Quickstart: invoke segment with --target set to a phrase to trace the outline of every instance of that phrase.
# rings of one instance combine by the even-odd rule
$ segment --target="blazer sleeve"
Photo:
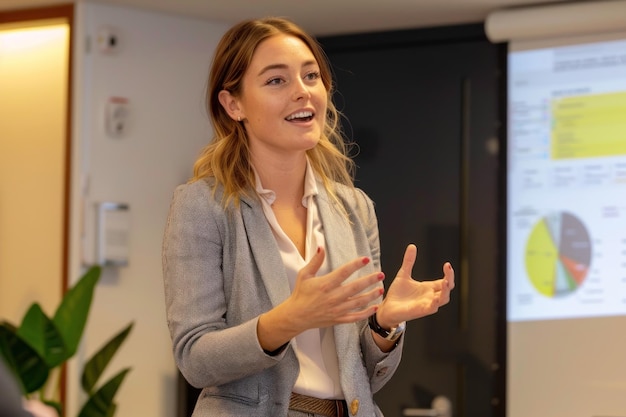
[[[284,352],[275,356],[265,354],[258,341],[256,330],[258,316],[228,328],[225,319],[227,304],[224,288],[223,247],[228,226],[228,216],[220,204],[216,202],[209,184],[203,180],[179,186],[174,193],[164,233],[162,259],[167,322],[172,340],[175,361],[182,374],[190,384],[198,388],[225,384],[259,372],[278,363],[284,356]]]
[[[13,375],[6,364],[5,366],[4,358],[0,357],[0,417],[33,417],[32,414],[26,411],[23,406],[23,399]]]

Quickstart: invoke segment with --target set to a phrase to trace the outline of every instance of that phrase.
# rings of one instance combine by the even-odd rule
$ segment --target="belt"
[[[345,400],[334,400],[320,399],[296,393],[291,393],[289,408],[291,410],[331,417],[348,417],[347,406]]]

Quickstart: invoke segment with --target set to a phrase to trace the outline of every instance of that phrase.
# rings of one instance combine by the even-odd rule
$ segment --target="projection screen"
[[[626,18],[626,1],[599,1],[564,5],[557,4],[526,10],[515,10],[498,13],[486,22],[487,35],[495,42],[508,42],[507,71],[506,208],[506,417],[626,417],[626,236]]]

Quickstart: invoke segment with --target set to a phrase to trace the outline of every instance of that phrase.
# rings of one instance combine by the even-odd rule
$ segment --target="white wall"
[[[94,204],[103,201],[121,202],[130,205],[131,221],[129,266],[105,269],[97,288],[81,352],[68,369],[68,416],[75,416],[85,400],[79,388],[80,374],[84,360],[132,320],[135,328],[110,365],[105,380],[127,366],[133,367],[117,395],[118,410],[116,417],[158,416],[173,417],[176,404],[176,369],[172,358],[171,343],[166,325],[161,268],[161,240],[171,196],[175,186],[189,179],[194,158],[210,137],[209,122],[204,109],[204,92],[208,69],[215,45],[227,27],[223,24],[158,13],[80,1],[76,6],[74,85],[74,159],[71,246],[71,278],[75,281],[82,271],[81,260],[91,249],[96,238],[91,227]],[[126,97],[130,104],[130,122],[126,136],[119,138],[109,137],[104,128],[105,101],[112,96]],[[119,48],[115,54],[101,53],[97,47],[98,32],[105,26],[112,27],[119,36]]]

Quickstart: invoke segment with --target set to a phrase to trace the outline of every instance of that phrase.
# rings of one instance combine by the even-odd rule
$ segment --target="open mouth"
[[[310,111],[301,111],[303,112],[299,112],[292,114],[285,118],[286,121],[293,122],[307,122],[313,119],[314,115],[314,113]]]

